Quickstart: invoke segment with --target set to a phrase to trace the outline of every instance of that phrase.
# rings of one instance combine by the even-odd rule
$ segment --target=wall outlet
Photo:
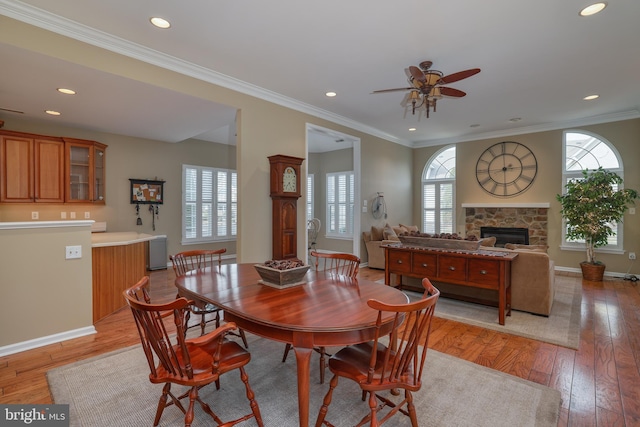
[[[31,217],[34,221],[35,220],[39,219],[39,212],[33,212],[31,213]]]
[[[67,213],[65,212],[61,212],[61,219],[66,219],[67,217]]]
[[[90,216],[90,212],[84,212],[84,218],[86,219],[90,219],[91,215]]]
[[[75,219],[76,217],[76,213],[74,212],[70,212],[70,217],[71,219]]]
[[[629,208],[629,214],[634,215],[635,215],[636,211],[637,210],[633,207]]]
[[[82,258],[82,246],[78,245],[74,246],[66,246],[65,251],[65,259],[77,259]]]
[[[636,260],[636,253],[634,252],[629,252],[629,259],[632,260]]]

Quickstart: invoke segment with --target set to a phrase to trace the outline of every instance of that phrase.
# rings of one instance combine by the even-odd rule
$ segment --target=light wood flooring
[[[611,426],[640,427],[640,287],[635,283],[620,279],[590,282],[566,275],[557,275],[556,280],[582,281],[581,341],[579,351],[443,319],[434,319],[429,347],[485,366],[530,380],[559,390],[562,396],[562,405],[558,426]],[[123,309],[96,323],[97,334],[67,341],[0,358],[0,403],[22,403],[43,404],[52,403],[45,374],[49,369],[139,343],[139,338],[129,310]],[[174,274],[170,269],[150,272],[152,298],[175,298]],[[375,281],[384,277],[384,271],[362,268],[359,276]]]

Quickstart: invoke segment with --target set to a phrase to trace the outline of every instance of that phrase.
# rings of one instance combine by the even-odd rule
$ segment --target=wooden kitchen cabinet
[[[9,131],[0,131],[0,202],[11,203],[26,203],[30,202],[43,203],[62,203],[64,199],[64,141],[60,138]]]
[[[65,175],[65,184],[66,194],[65,201],[69,203],[82,203],[105,204],[105,179],[106,145],[93,141],[68,138],[63,138],[65,145],[65,156],[66,160]]]

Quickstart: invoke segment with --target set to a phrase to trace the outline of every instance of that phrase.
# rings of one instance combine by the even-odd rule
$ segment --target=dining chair
[[[356,278],[359,270],[360,258],[355,255],[347,253],[331,253],[319,252],[312,250],[310,253],[312,257],[315,257],[315,271],[327,271],[339,276],[345,276],[351,278]],[[326,363],[326,355],[325,347],[314,347],[314,350],[320,354],[320,384],[324,383]],[[284,364],[292,347],[291,343],[287,343],[285,349],[282,360]]]
[[[316,421],[316,427],[333,425],[325,419],[332,398],[332,394],[337,386],[340,376],[353,381],[362,389],[362,400],[365,401],[368,393],[369,413],[363,417],[356,427],[362,426],[368,422],[370,426],[380,426],[391,417],[399,412],[409,417],[413,427],[418,427],[418,423],[412,393],[420,390],[422,383],[421,379],[426,358],[431,321],[440,292],[425,277],[422,281],[425,292],[419,301],[402,304],[389,304],[373,299],[368,301],[369,307],[378,311],[375,338],[370,342],[348,346],[335,353],[329,360],[329,368],[333,374],[328,391],[325,396]],[[394,317],[391,335],[383,335],[381,330],[383,316],[387,316],[391,312]],[[399,402],[393,402],[379,392],[387,391],[397,394],[398,389],[404,390],[404,399]],[[378,412],[386,406],[392,408],[378,421]],[[387,337],[389,342],[383,343]]]
[[[208,267],[214,268],[216,263],[219,268],[222,263],[222,254],[226,253],[226,248],[215,250],[195,250],[180,252],[170,257],[176,277],[187,275],[186,274],[191,271],[196,271],[204,269]],[[215,322],[216,328],[220,326],[221,314],[221,310],[213,304],[207,303],[200,301],[194,301],[189,313],[200,316],[200,323],[193,325],[188,324],[187,329],[194,327],[200,326],[201,330],[201,335],[205,333],[206,323]],[[241,338],[245,347],[248,348],[248,344],[243,330],[231,333]],[[207,320],[208,315],[212,315],[211,319]]]
[[[207,403],[202,401],[198,393],[201,388],[212,383],[219,389],[219,379],[221,375],[238,368],[241,380],[244,384],[251,412],[233,421],[227,421],[224,425],[232,426],[254,417],[259,426],[264,426],[260,411],[244,367],[250,362],[251,354],[236,342],[226,339],[226,335],[237,327],[232,321],[204,335],[194,338],[187,338],[184,330],[191,302],[181,297],[163,304],[153,304],[148,293],[149,276],[145,276],[136,284],[123,292],[126,300],[133,314],[150,371],[149,380],[155,384],[165,384],[159,400],[153,426],[157,426],[166,407],[176,405],[185,415],[185,426],[190,426],[194,418],[195,401],[199,403],[202,409],[214,419],[218,426],[223,423]],[[178,397],[171,392],[171,384],[176,384],[189,387],[188,391]],[[171,334],[173,329],[164,324],[168,314],[173,314],[173,319],[177,333]],[[188,396],[189,404],[186,411],[181,400]]]

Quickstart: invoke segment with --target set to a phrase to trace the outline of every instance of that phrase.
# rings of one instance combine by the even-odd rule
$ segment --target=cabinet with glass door
[[[106,145],[93,141],[65,138],[66,157],[67,161],[65,179],[66,187],[65,202],[70,203],[82,203],[105,204],[105,179]]]

